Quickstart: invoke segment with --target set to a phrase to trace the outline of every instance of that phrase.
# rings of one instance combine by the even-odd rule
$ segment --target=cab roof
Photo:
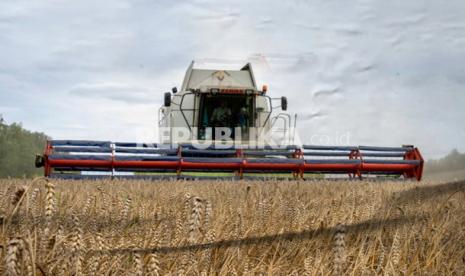
[[[194,62],[193,60],[186,72],[186,74],[180,92],[190,91],[194,90],[207,91],[212,88],[231,88],[250,89],[257,90],[256,84],[253,73],[251,64],[249,62],[239,70],[204,69],[198,69],[194,68]]]

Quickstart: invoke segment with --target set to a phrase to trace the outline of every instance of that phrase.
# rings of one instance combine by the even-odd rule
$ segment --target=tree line
[[[0,114],[0,178],[13,177],[31,177],[38,176],[43,174],[43,170],[35,168],[34,162],[36,154],[43,153],[47,138],[49,138],[44,133],[32,132],[27,130],[22,127],[21,123],[15,123],[7,124]]]
[[[445,172],[465,169],[465,153],[460,153],[457,149],[453,149],[449,154],[442,158],[435,160],[430,160],[426,162],[425,167],[425,173],[432,173]]]

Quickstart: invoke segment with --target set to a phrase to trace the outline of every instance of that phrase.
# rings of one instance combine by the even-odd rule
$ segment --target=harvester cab
[[[36,157],[36,167],[44,167],[45,176],[77,178],[104,176],[109,177],[191,178],[193,172],[196,179],[200,177],[230,177],[241,179],[247,177],[282,177],[298,179],[333,176],[344,176],[349,178],[384,177],[421,180],[424,161],[418,148],[409,145],[400,147],[307,145],[298,143],[295,133],[296,118],[285,112],[287,108],[287,98],[270,98],[266,85],[259,89],[256,84],[251,65],[247,64],[239,70],[218,70],[196,69],[193,62],[188,69],[180,90],[173,88],[171,92],[165,93],[163,106],[159,110],[159,143],[147,143],[75,140],[53,140],[47,141],[45,153]]]
[[[296,120],[296,116],[291,116],[287,111],[287,97],[271,98],[267,93],[268,88],[265,84],[259,89],[256,84],[251,64],[247,64],[239,70],[214,70],[194,68],[194,62],[192,62],[187,71],[180,91],[173,87],[172,92],[166,92],[164,96],[164,104],[159,111],[159,139],[162,144],[176,144],[189,143],[214,145],[232,143],[236,146],[245,145],[263,145],[266,139],[274,139],[275,144],[284,145],[294,144],[294,132]]]

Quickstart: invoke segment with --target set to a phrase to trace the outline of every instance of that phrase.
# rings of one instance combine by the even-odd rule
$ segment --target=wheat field
[[[0,239],[1,253],[0,273],[7,275],[464,275],[465,269],[465,182],[440,183],[345,181],[247,181],[241,182],[219,181],[177,181],[107,180],[89,181],[49,180],[41,178],[33,180],[0,179],[0,218],[2,229]]]

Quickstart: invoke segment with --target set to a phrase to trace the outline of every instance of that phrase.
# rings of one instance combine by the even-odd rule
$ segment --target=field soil
[[[1,252],[0,273],[11,275],[272,275],[465,275],[465,182],[405,182],[333,181],[325,180],[280,182],[276,181],[246,181],[242,182],[218,181],[141,181],[129,180],[69,181],[38,178],[34,180],[0,179]]]

